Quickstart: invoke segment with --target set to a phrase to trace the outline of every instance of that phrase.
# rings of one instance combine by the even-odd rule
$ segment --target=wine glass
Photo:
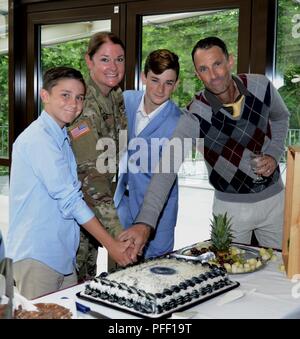
[[[261,161],[263,156],[264,156],[263,152],[259,151],[254,151],[251,155],[251,159],[250,164],[252,169],[256,176],[253,180],[253,183],[261,184],[265,182],[267,180],[264,178],[260,175],[256,173],[257,168],[259,165]]]

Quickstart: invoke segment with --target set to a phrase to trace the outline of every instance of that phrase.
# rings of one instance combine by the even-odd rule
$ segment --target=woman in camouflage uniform
[[[118,164],[119,142],[119,130],[127,130],[127,122],[125,114],[122,93],[119,85],[125,74],[125,48],[121,40],[111,32],[100,32],[91,37],[85,59],[91,75],[87,80],[87,92],[82,115],[70,126],[69,132],[78,167],[78,176],[82,183],[82,190],[86,201],[97,217],[114,238],[122,230],[113,201],[115,189],[114,177],[117,173],[99,173],[96,167],[97,158],[105,151],[96,150],[96,145],[100,138],[109,138],[116,144],[116,164]],[[77,255],[77,264],[79,281],[90,279],[96,275],[96,266],[98,250],[98,244],[87,233],[81,232],[80,246]]]

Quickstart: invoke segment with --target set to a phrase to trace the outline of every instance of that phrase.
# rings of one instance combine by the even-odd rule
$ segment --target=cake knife
[[[110,318],[96,311],[93,310],[92,311],[90,307],[77,302],[75,302],[77,311],[82,312],[80,313],[88,314],[95,318],[100,319],[110,319]]]
[[[210,261],[210,260],[214,260],[216,257],[214,253],[210,251],[203,253],[197,256],[185,255],[177,253],[171,253],[170,256],[172,256],[176,258],[186,259],[190,260],[199,261],[202,263],[206,263]]]

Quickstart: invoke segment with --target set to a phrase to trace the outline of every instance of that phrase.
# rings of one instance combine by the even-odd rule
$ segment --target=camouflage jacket
[[[116,148],[116,166],[118,165],[119,155],[119,130],[127,130],[127,119],[124,110],[124,104],[121,88],[113,89],[108,97],[104,97],[95,83],[90,77],[87,82],[87,92],[84,104],[83,112],[68,128],[73,151],[75,155],[79,180],[82,182],[82,190],[86,201],[91,208],[95,211],[94,207],[103,202],[107,202],[112,201],[116,184],[112,181],[116,173],[99,173],[96,167],[97,158],[105,151],[96,151],[96,145],[100,138],[110,138],[115,142]]]

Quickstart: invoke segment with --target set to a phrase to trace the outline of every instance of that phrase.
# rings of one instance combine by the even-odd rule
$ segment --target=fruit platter
[[[272,249],[259,248],[259,249],[253,248],[239,244],[232,243],[227,253],[223,253],[221,257],[214,253],[210,240],[207,242],[200,242],[183,248],[173,253],[172,256],[179,258],[183,258],[187,260],[199,260],[209,258],[206,262],[220,266],[223,266],[229,274],[237,274],[254,272],[264,267],[268,261],[272,259],[274,255]],[[211,255],[212,252],[215,255]]]
[[[213,219],[211,221],[210,241],[197,243],[174,252],[172,255],[176,257],[188,260],[197,260],[202,262],[206,262],[224,267],[229,274],[233,274],[248,273],[256,271],[264,267],[269,260],[274,259],[274,254],[272,249],[262,248],[258,249],[235,243],[233,243],[234,236],[231,227],[231,218],[226,214],[213,215]]]

